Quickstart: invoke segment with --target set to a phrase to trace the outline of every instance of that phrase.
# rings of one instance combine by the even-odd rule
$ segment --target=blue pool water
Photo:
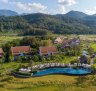
[[[52,74],[63,74],[76,75],[84,75],[92,73],[91,72],[91,70],[85,69],[81,68],[83,69],[79,69],[67,68],[50,68],[42,70],[41,70],[36,73],[33,74],[33,76],[40,76]]]

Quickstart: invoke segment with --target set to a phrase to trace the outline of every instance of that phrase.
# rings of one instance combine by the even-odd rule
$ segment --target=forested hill
[[[65,14],[66,15],[57,14],[59,15],[50,15],[38,13],[34,13],[36,14],[31,14],[19,16],[13,16],[7,17],[1,16],[0,19],[0,31],[3,32],[13,31],[14,33],[14,31],[18,33],[18,34],[25,35],[45,35],[50,32],[52,33],[59,34],[96,34],[96,31],[92,26],[90,22],[91,21],[93,23],[91,20],[87,22],[86,21],[90,18],[86,18],[89,16],[83,17],[81,18],[83,19],[80,19],[76,18],[76,19],[69,16]],[[95,27],[95,24],[94,25]]]
[[[22,16],[25,20],[27,20],[30,25],[34,27],[42,29],[46,29],[54,33],[61,34],[83,34],[84,33],[85,34],[90,32],[90,28],[89,30],[88,26],[85,25],[80,22],[82,21],[76,20],[65,15],[49,15],[37,13],[35,14],[33,14]]]

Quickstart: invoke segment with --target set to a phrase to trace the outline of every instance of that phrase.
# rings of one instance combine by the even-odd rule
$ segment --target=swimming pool
[[[37,72],[33,74],[34,78],[36,76],[41,76],[53,74],[62,74],[75,75],[86,75],[91,73],[91,70],[82,68],[75,69],[71,68],[47,68],[49,69],[44,69]]]

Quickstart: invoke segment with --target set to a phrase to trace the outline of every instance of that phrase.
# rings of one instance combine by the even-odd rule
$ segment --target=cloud
[[[19,13],[36,13],[37,12],[49,14],[58,14],[56,13],[61,14],[62,14],[66,13],[68,8],[69,8],[73,5],[77,3],[76,0],[57,0],[58,2],[59,3],[55,6],[58,8],[55,9],[48,7],[47,6],[42,4],[38,2],[38,3],[35,2],[31,3],[33,2],[28,2],[24,3],[23,1],[21,2],[22,1],[10,0],[0,0],[1,1],[6,4],[10,5],[11,7],[15,7],[18,12],[19,10]]]
[[[36,2],[30,3],[26,3],[20,2],[13,0],[15,1],[7,0],[0,0],[0,2],[7,4],[13,7],[13,6],[17,8],[18,10],[23,12],[26,13],[38,12],[43,13],[49,13],[47,7],[48,6],[45,6],[40,3],[34,3]]]
[[[90,15],[95,14],[96,14],[96,7],[91,8],[85,9],[85,13]]]
[[[59,5],[58,8],[59,13],[58,11],[58,13],[62,14],[66,13],[66,10],[64,6],[63,5]]]
[[[58,13],[63,14],[67,12],[67,8],[71,7],[71,6],[76,4],[77,3],[76,0],[58,0]]]
[[[69,6],[73,5],[77,3],[76,0],[58,0],[58,3],[62,5],[66,5]]]
[[[48,8],[40,3],[25,3],[19,2],[15,2],[16,7],[20,9],[21,10],[30,12],[34,11],[41,12],[41,13],[45,11],[45,10]]]

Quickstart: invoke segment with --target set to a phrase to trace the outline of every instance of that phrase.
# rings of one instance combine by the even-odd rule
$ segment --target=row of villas
[[[15,58],[19,56],[21,56],[30,55],[31,53],[31,47],[29,46],[17,46],[15,47],[11,47],[11,52],[14,57]],[[55,46],[48,46],[44,47],[39,47],[39,55],[42,56],[52,55],[58,52],[57,47]],[[0,48],[0,57],[1,59],[4,55],[4,52],[2,48]]]
[[[11,54],[14,56],[14,59],[17,58],[18,56],[25,56],[25,55],[30,55],[31,54],[31,47],[30,46],[16,46],[16,47],[11,47]],[[57,47],[53,45],[53,46],[45,46],[45,47],[39,47],[39,54],[40,56],[49,56],[58,53],[58,50]],[[60,38],[56,40],[59,40],[58,42],[54,41],[56,45],[56,43],[59,43],[60,40],[61,48],[66,48],[66,47],[70,47],[74,45],[79,45],[80,44],[80,39],[79,38],[74,38],[74,39],[67,39],[67,38],[62,40],[62,42],[61,42]],[[4,56],[4,52],[2,48],[0,48],[0,58],[2,58]],[[61,43],[62,43],[62,44]]]

